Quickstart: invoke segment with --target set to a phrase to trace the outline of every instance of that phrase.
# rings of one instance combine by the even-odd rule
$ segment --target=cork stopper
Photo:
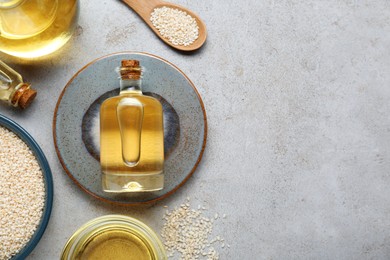
[[[11,104],[14,106],[17,106],[21,108],[22,109],[24,109],[29,106],[32,101],[33,101],[37,94],[37,91],[33,89],[30,88],[30,84],[26,83],[23,83],[23,85],[15,91],[11,100]]]
[[[32,101],[33,101],[37,94],[37,91],[32,89],[27,89],[27,90],[23,92],[23,93],[19,99],[19,100],[18,104],[21,109],[24,109],[29,106]]]
[[[121,63],[120,74],[122,79],[128,79],[137,80],[141,79],[142,68],[140,66],[140,62],[137,60],[122,60]]]
[[[121,62],[121,66],[124,67],[139,67],[139,61],[137,60],[122,60]]]

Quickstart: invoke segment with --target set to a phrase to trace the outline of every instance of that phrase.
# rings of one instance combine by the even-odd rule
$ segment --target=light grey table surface
[[[337,0],[325,1],[303,0],[193,1],[179,0],[173,1],[189,8],[201,16],[209,29],[207,43],[199,52],[187,55],[174,51],[157,38],[138,16],[118,0],[82,0],[79,26],[75,35],[65,47],[47,59],[28,61],[19,60],[1,54],[1,58],[20,72],[39,91],[39,96],[28,110],[22,112],[2,105],[0,112],[14,120],[28,130],[44,150],[53,172],[55,193],[52,216],[43,238],[28,259],[57,259],[67,239],[81,225],[92,218],[113,213],[124,214],[139,218],[160,233],[163,223],[164,205],[171,207],[181,205],[189,196],[193,207],[201,205],[208,209],[203,214],[212,218],[216,212],[227,217],[214,222],[214,234],[223,237],[230,248],[216,247],[221,259],[390,259],[390,253],[390,33],[390,0]],[[177,65],[194,83],[203,99],[208,117],[208,139],[204,157],[192,178],[174,195],[150,207],[126,208],[104,204],[80,191],[63,170],[56,155],[52,135],[53,112],[61,91],[74,73],[95,58],[118,51],[140,51],[155,54]]]

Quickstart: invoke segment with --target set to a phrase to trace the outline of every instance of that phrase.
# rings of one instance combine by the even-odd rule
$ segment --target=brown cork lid
[[[142,70],[140,66],[140,62],[137,60],[123,60],[121,61],[121,65],[120,74],[122,79],[129,79],[138,80],[141,78],[141,74]]]
[[[122,60],[121,62],[121,66],[124,67],[139,67],[139,61],[137,60]]]
[[[18,106],[22,109],[24,109],[29,106],[32,101],[33,101],[37,94],[37,91],[33,89],[26,89],[21,96],[18,101]]]

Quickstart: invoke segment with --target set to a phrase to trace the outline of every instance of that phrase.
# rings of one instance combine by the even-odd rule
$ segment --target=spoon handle
[[[156,6],[159,5],[163,4],[163,2],[159,0],[121,0],[125,3],[130,7],[137,13],[146,21],[148,21],[150,17],[150,15]]]

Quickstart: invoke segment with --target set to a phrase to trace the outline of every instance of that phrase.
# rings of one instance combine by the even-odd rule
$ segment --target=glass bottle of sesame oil
[[[160,190],[163,188],[164,178],[163,173],[164,155],[163,113],[161,104],[157,99],[142,94],[141,85],[142,70],[138,60],[123,60],[119,69],[120,79],[120,94],[104,101],[100,109],[100,160],[102,172],[102,182],[103,190],[107,192],[139,192]]]
[[[27,107],[34,99],[37,93],[34,89],[30,88],[30,84],[24,82],[21,75],[11,68],[6,64],[0,60],[0,100],[8,103],[9,105],[23,109]]]
[[[0,51],[15,56],[25,58],[34,58],[46,55],[53,52],[63,46],[70,38],[76,26],[78,17],[78,0],[0,0]]]

